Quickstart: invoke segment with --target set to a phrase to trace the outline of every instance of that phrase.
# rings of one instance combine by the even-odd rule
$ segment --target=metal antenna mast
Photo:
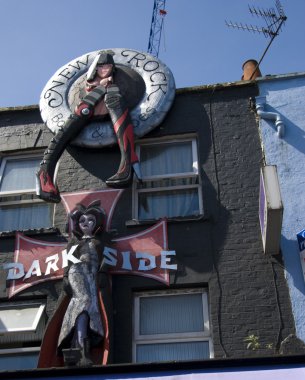
[[[229,21],[230,22],[226,21],[226,25],[229,27],[235,28],[248,31],[255,33],[262,33],[267,38],[271,38],[262,56],[256,66],[250,78],[250,81],[261,63],[267,52],[275,37],[279,35],[281,28],[287,19],[282,6],[279,0],[276,0],[275,7],[276,5],[276,11],[273,7],[265,10],[249,6],[249,10],[252,15],[263,18],[266,24],[266,27],[261,27]]]
[[[148,48],[148,52],[156,57],[158,57],[161,38],[162,30],[163,29],[164,17],[167,13],[165,10],[165,6],[166,0],[154,0],[154,4],[151,25],[150,34]]]

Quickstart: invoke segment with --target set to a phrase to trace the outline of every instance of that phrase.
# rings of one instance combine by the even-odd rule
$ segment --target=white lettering
[[[59,255],[57,254],[50,256],[46,258],[45,262],[47,263],[47,267],[45,273],[45,275],[49,275],[52,269],[55,273],[59,269],[57,265],[57,263],[59,259]]]
[[[26,274],[24,278],[24,280],[25,280],[34,275],[39,276],[41,276],[42,275],[40,267],[39,260],[34,260],[32,263],[30,268]]]
[[[75,251],[78,246],[79,245],[75,245],[71,247],[68,253],[66,249],[62,251],[62,268],[64,268],[68,266],[68,261],[70,261],[75,264],[80,263],[81,261],[73,256],[74,251]]]
[[[122,254],[123,261],[122,265],[122,269],[128,270],[132,270],[132,267],[130,259],[130,251],[128,251],[120,253]]]
[[[160,267],[163,269],[177,270],[177,264],[170,264],[171,258],[167,256],[175,256],[176,254],[176,252],[174,251],[161,251],[161,263]]]
[[[155,256],[152,255],[147,253],[137,252],[136,253],[136,258],[139,259],[140,259],[139,264],[138,270],[148,271],[153,269],[156,268],[156,261]],[[148,263],[146,262],[148,261]],[[147,266],[146,264],[147,263]]]
[[[152,254],[145,252],[136,252],[134,257],[134,253],[129,251],[119,252],[116,249],[105,246],[103,253],[104,259],[104,263],[116,268],[118,261],[118,255],[121,255],[120,263],[122,262],[120,269],[131,271],[135,270],[142,271],[149,271],[154,269],[157,267],[156,260],[157,257]],[[22,263],[8,263],[3,265],[4,269],[8,270],[7,280],[16,280],[24,277],[24,281],[32,276],[42,276],[39,259],[33,261],[25,276],[24,267]],[[68,266],[69,261],[75,264],[82,262],[73,255],[78,245],[74,245],[70,249],[68,253],[66,249],[62,251],[62,265],[59,269],[59,254],[56,254],[46,257],[45,261],[46,265],[46,269],[44,275],[50,275],[50,274]],[[172,256],[176,255],[176,251],[168,251],[162,250],[160,256],[160,268],[168,270],[177,270],[177,264],[171,264]]]
[[[112,248],[107,247],[105,246],[103,253],[105,257],[105,263],[112,266],[116,266],[117,262],[117,258],[116,260],[117,254],[117,250]]]
[[[24,267],[22,263],[6,263],[8,264],[4,264],[3,267],[6,270],[8,270],[7,280],[15,280],[19,279],[23,277],[25,273],[24,271]]]

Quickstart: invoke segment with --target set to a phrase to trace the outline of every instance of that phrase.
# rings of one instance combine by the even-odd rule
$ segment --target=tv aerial
[[[282,27],[287,19],[282,6],[279,0],[276,0],[275,7],[276,9],[272,8],[266,9],[261,9],[257,7],[249,7],[249,12],[254,16],[261,18],[265,21],[266,27],[261,27],[235,22],[229,21],[225,21],[227,26],[230,27],[256,33],[264,34],[265,38],[271,38],[265,50],[255,68],[250,78],[250,81],[261,63],[273,41],[275,37],[279,35]]]

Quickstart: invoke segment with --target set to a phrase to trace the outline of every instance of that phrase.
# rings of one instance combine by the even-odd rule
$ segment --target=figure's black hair
[[[106,214],[104,210],[100,205],[101,202],[98,200],[92,202],[86,207],[82,204],[77,204],[76,207],[69,215],[73,222],[73,233],[77,236],[82,236],[83,234],[79,226],[79,220],[82,215],[86,215],[91,214],[95,216],[96,220],[96,225],[93,231],[93,235],[98,234],[96,233],[101,232],[105,229],[106,219]]]
[[[112,75],[114,75],[116,70],[115,63],[113,58],[114,54],[114,52],[110,50],[106,50],[108,51],[100,51],[95,59],[89,68],[87,76],[87,80],[89,83],[94,80],[95,76],[96,76],[97,70],[98,65],[109,64],[113,64]]]
[[[106,52],[100,52],[98,60],[97,65],[112,64],[114,67],[115,65],[115,63],[113,58],[113,54]]]

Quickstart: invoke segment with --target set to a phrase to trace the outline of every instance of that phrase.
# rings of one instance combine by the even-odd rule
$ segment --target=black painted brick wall
[[[209,109],[215,144],[214,148],[218,195],[220,205],[213,229],[214,235],[214,257],[215,269],[209,285],[212,321],[214,329],[215,354],[231,357],[248,356],[252,352],[246,349],[245,337],[253,334],[259,337],[261,348],[251,354],[272,354],[286,336],[294,331],[293,319],[291,313],[288,294],[281,265],[280,258],[275,259],[264,255],[261,242],[258,215],[258,207],[259,171],[262,159],[262,155],[255,117],[249,106],[249,97],[257,95],[254,87],[242,87],[244,88],[225,89],[214,93],[210,100]],[[279,300],[278,293],[285,297]],[[274,347],[266,349],[267,345]],[[222,236],[221,242],[218,236]]]

